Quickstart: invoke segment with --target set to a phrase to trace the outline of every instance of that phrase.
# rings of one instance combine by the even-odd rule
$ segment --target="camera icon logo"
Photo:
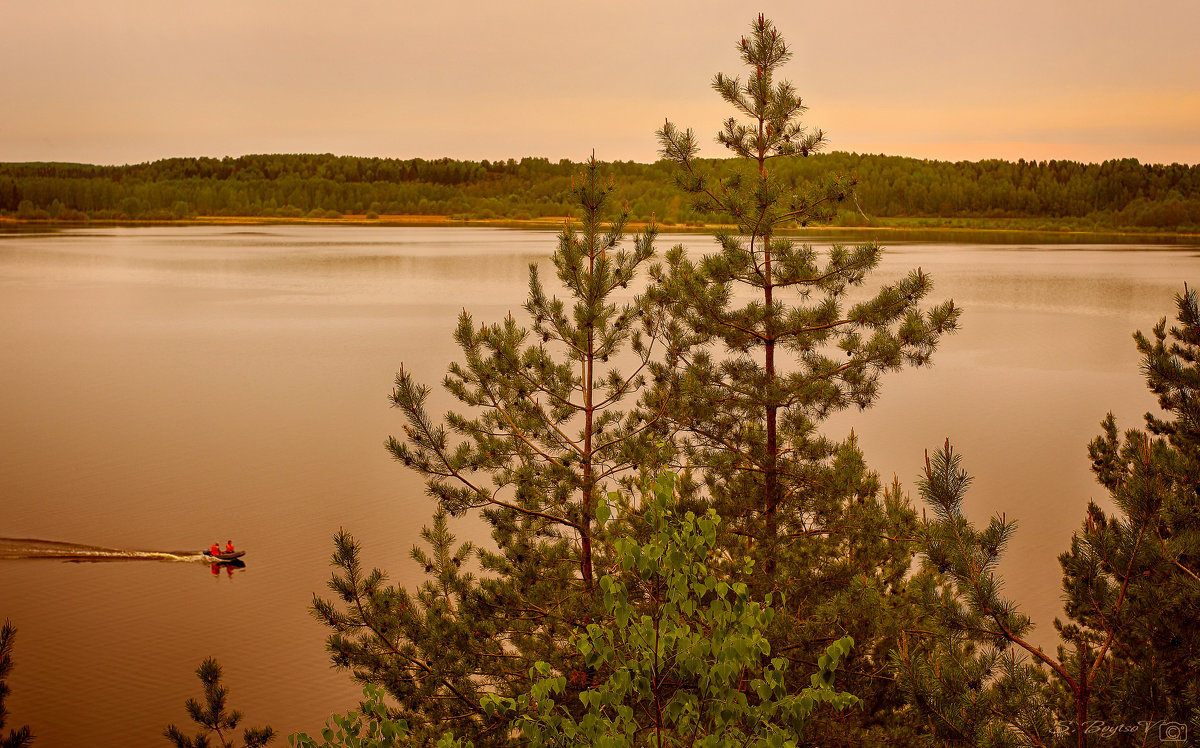
[[[1182,723],[1165,722],[1159,725],[1159,740],[1166,742],[1182,742],[1187,740],[1187,725]]]

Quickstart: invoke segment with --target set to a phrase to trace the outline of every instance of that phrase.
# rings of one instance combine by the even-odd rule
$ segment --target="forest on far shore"
[[[307,154],[277,154],[219,158],[174,158],[133,165],[110,166],[64,163],[0,163],[0,217],[19,220],[67,222],[192,220],[198,217],[255,217],[281,219],[404,216],[447,217],[456,220],[528,220],[572,215],[571,180],[582,164],[538,158],[477,161],[373,158]],[[950,226],[1058,230],[1200,232],[1200,165],[1141,164],[1135,159],[1110,160],[1096,165],[1069,161],[934,161],[892,156],[834,152],[774,161],[773,172],[787,187],[816,182],[831,172],[856,178],[856,199],[842,205],[834,225]],[[649,164],[616,161],[602,166],[614,179],[614,197],[628,204],[632,221],[655,219],[666,227],[720,223],[720,216],[697,211],[680,195],[666,161]],[[704,161],[712,169],[724,162],[713,159]]]

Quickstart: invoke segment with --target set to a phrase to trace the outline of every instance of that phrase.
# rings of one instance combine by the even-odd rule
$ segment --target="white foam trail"
[[[200,551],[165,551],[118,549],[64,542],[38,539],[0,538],[0,559],[13,560],[49,559],[78,562],[125,561],[145,560],[150,561],[183,562],[212,562]]]

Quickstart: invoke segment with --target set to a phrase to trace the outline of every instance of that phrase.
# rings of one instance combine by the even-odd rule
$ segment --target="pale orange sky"
[[[760,9],[775,22],[796,53],[786,72],[810,107],[806,121],[828,133],[832,149],[956,160],[1062,158],[1089,162],[1132,156],[1144,162],[1200,163],[1200,7],[1198,0],[1009,0],[1004,2],[864,0],[764,2],[736,10],[727,2],[448,0],[351,0],[316,2],[308,0],[0,0],[0,161],[48,160],[116,164],[170,157],[309,152],[392,157],[519,158],[526,155],[558,158],[650,161],[658,157],[654,131],[665,119],[695,130],[708,145],[729,112],[708,86],[714,73],[741,74],[735,44]],[[714,143],[701,152],[723,155]]]

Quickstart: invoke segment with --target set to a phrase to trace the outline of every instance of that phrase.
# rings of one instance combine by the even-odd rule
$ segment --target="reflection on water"
[[[11,538],[45,538],[40,547],[90,553],[157,553],[114,549],[204,548],[215,538],[235,537],[255,554],[247,573],[218,567],[215,577],[191,564],[0,563],[0,613],[20,629],[8,708],[13,723],[31,725],[46,745],[78,744],[84,725],[91,745],[154,744],[194,691],[194,667],[207,656],[216,656],[247,720],[286,731],[319,729],[330,711],[353,708],[359,689],[327,666],[323,629],[305,612],[314,592],[324,593],[332,535],[344,526],[364,543],[366,563],[386,569],[402,585],[421,580],[407,554],[432,511],[420,480],[390,461],[381,444],[401,427],[386,398],[401,362],[427,384],[439,382],[456,351],[450,335],[464,307],[480,322],[497,320],[526,298],[528,263],[541,263],[548,281],[554,233],[497,229],[356,227],[98,229],[0,236],[0,532]],[[951,297],[965,309],[962,332],[945,339],[932,368],[886,376],[880,403],[868,411],[840,413],[826,427],[831,435],[855,432],[872,466],[912,487],[927,450],[950,437],[976,479],[967,505],[975,520],[1000,511],[1020,522],[1004,568],[1010,594],[1033,616],[1046,643],[1059,605],[1057,554],[1065,549],[1089,499],[1106,500],[1089,475],[1085,448],[1107,410],[1130,428],[1155,404],[1143,385],[1130,335],[1173,313],[1173,295],[1200,276],[1196,247],[903,244],[889,249],[877,277],[887,280],[918,266],[934,276],[937,298]],[[680,241],[696,249],[714,246],[706,236],[660,237],[660,250]],[[455,529],[479,537],[479,522],[465,518]],[[435,390],[429,408],[436,412],[450,403]]]

